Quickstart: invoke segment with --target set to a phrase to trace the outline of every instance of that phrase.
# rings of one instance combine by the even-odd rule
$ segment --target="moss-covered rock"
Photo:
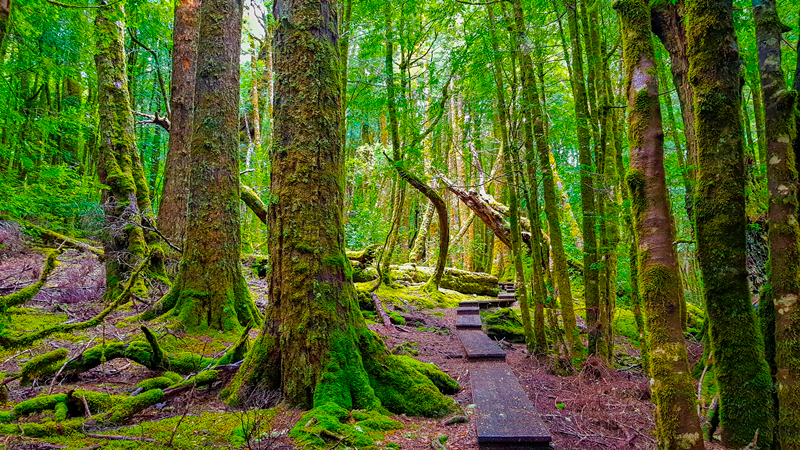
[[[499,292],[497,277],[485,273],[471,272],[453,268],[446,268],[441,281],[440,287],[446,289],[469,295],[470,294],[482,295],[495,297]],[[426,283],[434,273],[434,268],[421,266],[405,265],[390,266],[390,276],[392,280],[409,283]],[[377,271],[373,268],[362,269],[362,276],[354,282],[377,280]]]
[[[504,339],[505,341],[515,343],[525,343],[524,327],[522,321],[513,308],[502,308],[486,315],[484,319],[487,335],[492,338],[498,340]]]

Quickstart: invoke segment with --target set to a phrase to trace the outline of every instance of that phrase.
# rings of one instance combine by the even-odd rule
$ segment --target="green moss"
[[[54,409],[54,417],[53,417],[56,422],[60,422],[64,421],[67,417],[68,413],[68,408],[66,402],[57,403]]]
[[[508,342],[517,343],[526,343],[525,338],[524,329],[522,321],[515,311],[511,308],[502,308],[486,315],[484,319],[486,326],[486,331],[488,336],[497,340],[504,339]]]
[[[168,378],[175,383],[182,381],[182,376],[174,372],[168,371],[164,373],[163,372],[162,377]]]
[[[65,403],[68,394],[62,393],[61,394],[45,395],[41,395],[17,404],[13,409],[14,413],[17,417],[23,417],[31,414],[49,410],[53,410],[58,403]]]
[[[161,377],[157,377],[144,380],[138,383],[136,387],[145,391],[153,389],[165,389],[176,383],[170,378],[163,376],[159,376]]]
[[[405,325],[406,321],[406,320],[403,316],[396,312],[392,311],[387,311],[387,313],[390,319],[391,323],[402,325]]]
[[[108,414],[107,421],[112,424],[119,423],[132,416],[156,404],[164,395],[163,391],[159,389],[153,389],[128,399],[120,404],[116,405]]]
[[[3,423],[9,423],[15,420],[16,416],[16,415],[13,410],[11,411],[0,411],[0,424]]]
[[[328,448],[341,440],[343,444],[358,448],[368,448],[375,445],[376,441],[382,440],[386,431],[402,428],[402,424],[376,411],[366,410],[355,410],[351,412],[337,405],[329,403],[306,412],[292,430],[289,435],[294,438],[299,448]]]
[[[383,303],[393,305],[399,309],[405,306],[412,305],[419,308],[427,309],[456,307],[460,301],[481,300],[492,300],[492,297],[473,295],[468,295],[442,288],[437,292],[429,292],[420,287],[404,287],[383,285],[375,292]],[[364,283],[355,283],[357,297],[361,309],[374,310],[373,302],[369,292],[374,283],[368,282]]]
[[[633,311],[622,308],[616,308],[612,324],[615,334],[623,336],[630,340],[632,342],[639,343],[639,335],[637,323]]]
[[[433,363],[423,363],[409,356],[401,355],[395,356],[405,365],[411,367],[427,377],[437,388],[440,392],[447,395],[451,395],[460,391],[460,385],[452,378],[443,372]]]
[[[64,348],[60,348],[50,352],[34,357],[23,365],[21,369],[20,385],[25,386],[30,385],[33,380],[55,374],[68,356],[68,350]]]

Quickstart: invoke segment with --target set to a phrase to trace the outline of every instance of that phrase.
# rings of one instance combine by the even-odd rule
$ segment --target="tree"
[[[235,0],[205,0],[200,7],[200,18],[193,118],[189,180],[188,214],[185,244],[177,278],[170,291],[145,318],[171,311],[185,328],[191,330],[206,328],[225,331],[238,331],[242,328],[260,322],[260,315],[252,300],[241,269],[240,258],[241,234],[239,207],[240,198],[238,133],[239,113],[239,70],[238,57],[240,45],[242,8],[241,3]]]
[[[646,312],[650,356],[649,367],[652,395],[656,408],[658,448],[666,450],[693,449],[699,450],[704,448],[698,417],[693,413],[694,399],[694,383],[689,366],[682,328],[680,292],[682,288],[674,243],[675,235],[667,189],[664,164],[663,134],[656,60],[651,38],[650,7],[646,0],[620,0],[613,5],[621,17],[627,94],[630,155],[630,169],[626,178],[631,194],[632,211],[638,249],[638,276]]]
[[[197,42],[199,30],[198,18],[201,0],[178,0],[175,7],[173,31],[172,72],[170,99],[171,104],[169,149],[165,166],[164,182],[158,214],[159,230],[175,245],[182,246],[186,235],[187,205],[189,194],[189,178],[191,154],[190,148],[192,131],[192,111],[194,107],[195,83],[197,56]]]
[[[733,6],[731,0],[693,0],[686,5],[689,69],[689,79],[694,90],[694,106],[699,162],[695,203],[695,225],[698,257],[703,279],[703,290],[710,329],[710,342],[714,357],[714,371],[719,386],[721,422],[723,445],[741,447],[751,442],[759,429],[758,447],[768,448],[771,443],[774,420],[772,412],[771,378],[763,353],[763,341],[757,329],[747,283],[744,150],[740,116],[741,107],[738,46],[733,24]]]
[[[271,202],[269,208],[269,250],[271,266],[269,277],[269,301],[262,331],[233,382],[223,394],[229,402],[239,402],[255,389],[280,389],[290,404],[313,409],[298,423],[301,430],[311,417],[330,417],[345,409],[378,409],[382,405],[394,412],[430,416],[445,415],[453,406],[452,400],[443,396],[427,375],[447,376],[437,370],[424,375],[407,359],[389,354],[380,338],[367,328],[356,302],[350,264],[344,253],[344,153],[341,130],[341,76],[337,23],[338,2],[294,1],[277,0],[274,5],[277,22],[273,41],[275,83],[274,146],[271,150]]]
[[[142,226],[142,218],[150,214],[150,196],[136,144],[133,116],[131,112],[123,35],[125,14],[121,3],[98,8],[95,23],[98,50],[95,59],[98,80],[99,150],[98,175],[100,182],[107,186],[103,191],[103,204],[106,215],[106,237],[103,242],[106,261],[106,300],[114,299],[132,269],[147,253],[147,241]],[[141,283],[134,289],[141,293],[145,288]]]
[[[753,9],[754,13],[765,119],[767,158],[767,183],[769,194],[768,220],[769,227],[770,294],[764,296],[764,300],[772,299],[774,305],[775,347],[775,359],[778,407],[777,442],[782,450],[800,449],[800,340],[800,306],[796,303],[800,291],[800,228],[797,221],[797,189],[798,177],[794,153],[791,144],[796,135],[795,122],[797,91],[788,90],[781,65],[781,48],[782,34],[792,30],[780,22],[775,0],[754,1]],[[763,308],[770,307],[764,301]]]

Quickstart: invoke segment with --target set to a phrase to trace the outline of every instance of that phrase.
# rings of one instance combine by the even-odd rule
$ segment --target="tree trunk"
[[[187,230],[185,244],[177,278],[171,290],[160,302],[162,310],[171,309],[185,328],[191,330],[207,328],[217,330],[238,332],[242,328],[260,322],[259,314],[252,300],[241,269],[240,260],[241,239],[239,205],[240,200],[238,131],[239,115],[239,60],[242,8],[238,0],[205,0],[200,7],[195,102],[192,127]]]
[[[536,352],[536,342],[532,327],[526,285],[521,244],[519,205],[517,186],[515,179],[514,161],[519,159],[515,157],[516,148],[510,144],[508,132],[508,118],[505,99],[505,90],[503,80],[502,61],[495,29],[495,19],[493,10],[494,6],[490,4],[487,7],[493,55],[494,71],[499,114],[501,136],[503,147],[508,150],[503,153],[505,175],[511,179],[506,185],[508,190],[510,211],[509,218],[512,257],[516,273],[516,294],[519,300],[527,347],[529,352]]]
[[[797,220],[798,201],[797,196],[798,175],[791,141],[796,137],[795,122],[797,91],[788,91],[781,64],[781,47],[782,35],[792,29],[780,22],[775,0],[766,0],[753,3],[761,82],[764,99],[767,158],[767,181],[770,197],[768,210],[770,261],[770,281],[775,312],[775,358],[778,407],[777,443],[782,450],[800,450],[800,307],[796,302],[800,292],[800,231]]]
[[[582,222],[584,279],[587,324],[589,328],[588,355],[597,354],[597,341],[603,332],[598,321],[599,311],[599,294],[597,260],[596,213],[594,193],[593,165],[590,144],[589,112],[587,104],[587,96],[584,80],[583,60],[578,26],[577,7],[575,0],[564,0],[567,12],[570,40],[573,50],[572,56],[573,92],[575,100],[575,108],[580,170],[580,187],[583,217]]]
[[[739,448],[750,443],[759,429],[758,447],[769,448],[774,426],[772,391],[772,381],[763,353],[763,342],[757,328],[747,283],[746,256],[745,174],[740,109],[740,87],[738,46],[733,23],[733,6],[731,0],[692,0],[687,6],[687,30],[690,68],[689,72],[695,95],[694,109],[698,148],[698,172],[695,211],[697,250],[703,278],[703,288],[711,335],[711,348],[714,353],[714,368],[720,392],[720,411],[723,445]]]
[[[686,207],[692,228],[694,229],[693,204],[694,198],[694,188],[697,176],[697,144],[695,126],[694,99],[694,89],[689,80],[688,46],[685,21],[685,9],[684,0],[678,0],[674,2],[655,2],[651,12],[651,20],[653,32],[669,52],[673,82],[677,92],[680,105],[687,150],[686,165],[686,174],[690,180],[686,197]]]
[[[98,10],[95,24],[98,50],[95,56],[99,88],[98,107],[100,140],[98,174],[100,182],[109,188],[103,190],[103,207],[106,213],[106,226],[107,236],[104,243],[104,251],[106,259],[106,292],[103,299],[110,300],[116,297],[123,281],[127,279],[130,271],[145,255],[147,247],[143,230],[140,226],[142,214],[146,214],[150,206],[149,195],[135,142],[134,121],[130,106],[123,35],[125,14],[120,3]],[[133,290],[141,294],[145,286],[140,282]]]
[[[702,450],[704,446],[698,417],[692,412],[694,404],[694,384],[689,367],[682,327],[680,301],[681,284],[677,256],[673,243],[675,237],[666,182],[663,155],[663,135],[656,61],[651,38],[650,9],[647,0],[620,0],[613,5],[621,17],[627,94],[630,153],[630,170],[626,178],[631,194],[632,213],[638,246],[638,267],[649,333],[651,391],[656,408],[658,448],[666,450]]]
[[[164,172],[164,182],[158,214],[159,229],[175,246],[182,247],[186,236],[187,212],[187,204],[189,196],[190,148],[192,129],[192,112],[194,104],[197,57],[197,42],[199,30],[199,14],[201,0],[181,0],[176,3],[173,33],[172,66],[172,75],[170,99],[171,106],[169,147]]]
[[[9,19],[10,16],[11,0],[0,0],[0,56],[4,56],[3,45],[5,36],[7,32]]]
[[[277,24],[273,41],[276,89],[274,117],[275,147],[271,153],[271,201],[269,215],[269,250],[272,267],[269,286],[269,301],[264,327],[233,383],[222,393],[231,402],[241,402],[254,389],[281,389],[289,404],[314,409],[301,420],[295,429],[301,432],[314,422],[339,421],[333,415],[345,409],[379,409],[382,404],[393,412],[434,416],[446,414],[453,406],[452,400],[441,395],[432,382],[401,357],[389,354],[380,338],[367,328],[358,308],[344,246],[344,153],[341,130],[341,93],[336,2],[303,0],[297,1],[276,0],[273,9]]]

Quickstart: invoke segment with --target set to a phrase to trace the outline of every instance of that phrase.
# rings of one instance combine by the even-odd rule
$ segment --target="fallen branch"
[[[390,328],[391,326],[391,322],[389,317],[384,309],[381,301],[375,292],[370,292],[372,298],[375,305],[376,310],[381,317],[385,327]]]
[[[56,266],[56,257],[60,254],[60,250],[48,251],[47,258],[38,281],[34,284],[24,288],[16,292],[0,298],[0,311],[6,311],[8,308],[22,305],[34,297],[40,290],[46,282],[49,276]]]
[[[0,335],[0,347],[9,348],[17,348],[27,346],[52,334],[59,332],[67,333],[72,331],[88,329],[98,325],[103,322],[105,318],[127,300],[132,289],[138,277],[145,268],[150,259],[151,254],[148,253],[131,275],[121,293],[102,311],[94,317],[86,321],[66,324],[59,324],[44,329],[37,332],[27,333],[17,337],[13,337],[8,335]]]
[[[240,193],[241,199],[265,225],[267,222],[267,216],[268,208],[267,206],[253,189],[245,185],[240,183]]]
[[[60,242],[64,245],[80,250],[92,253],[100,257],[104,256],[104,251],[100,248],[92,246],[89,244],[80,240],[41,227],[21,219],[13,219],[23,227],[33,231],[42,237],[54,242]]]

